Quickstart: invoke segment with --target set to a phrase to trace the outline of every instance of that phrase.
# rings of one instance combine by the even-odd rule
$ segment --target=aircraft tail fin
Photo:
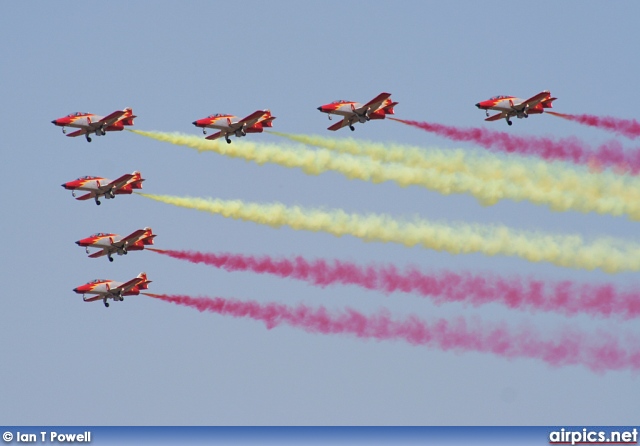
[[[141,176],[140,172],[139,171],[135,171],[134,173],[133,171],[133,177],[130,183],[131,189],[142,189],[142,182],[145,181]]]
[[[152,282],[147,279],[147,276],[145,272],[140,272],[142,273],[138,274],[137,278],[142,279],[142,282],[139,283],[138,286],[139,289],[144,290],[148,289],[148,284]]]
[[[550,98],[542,102],[542,107],[545,108],[552,108],[553,106],[552,102],[556,100],[558,98]]]
[[[125,108],[124,111],[125,113],[121,120],[122,124],[126,126],[130,126],[134,125],[134,120],[137,116],[136,117],[133,113],[132,108]]]

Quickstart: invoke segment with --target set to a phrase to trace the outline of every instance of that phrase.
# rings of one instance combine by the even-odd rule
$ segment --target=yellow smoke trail
[[[597,169],[593,166],[586,168],[561,162],[550,163],[510,153],[508,157],[495,154],[484,154],[479,156],[459,149],[428,149],[392,143],[377,143],[349,138],[337,139],[314,135],[289,134],[280,132],[270,131],[269,133],[300,143],[355,156],[366,156],[377,161],[398,163],[415,168],[436,170],[443,173],[458,174],[466,174],[487,181],[504,180],[513,186],[525,188],[529,194],[560,195],[553,198],[551,208],[558,210],[568,210],[581,201],[605,200],[606,204],[596,205],[598,213],[628,214],[634,220],[640,219],[637,203],[640,203],[640,179],[633,177],[626,177]],[[533,199],[537,204],[542,201]]]
[[[249,221],[273,227],[288,226],[296,230],[321,231],[337,236],[350,235],[369,241],[400,243],[408,247],[418,246],[454,254],[473,253],[482,253],[489,256],[498,255],[516,256],[534,262],[548,262],[561,266],[591,270],[599,268],[609,273],[640,270],[640,245],[613,238],[603,238],[587,243],[578,235],[557,235],[514,230],[504,226],[486,226],[460,223],[449,225],[418,219],[411,221],[399,220],[387,215],[370,214],[366,215],[350,214],[342,210],[326,210],[306,209],[296,206],[288,207],[280,203],[268,204],[248,203],[238,200],[227,200],[155,195],[139,193],[143,197],[178,206],[218,214],[228,218]]]
[[[311,150],[301,146],[283,147],[273,144],[259,144],[248,142],[237,142],[225,144],[195,136],[176,133],[151,132],[130,130],[137,134],[170,143],[190,147],[200,151],[212,151],[223,155],[251,160],[260,164],[269,162],[292,168],[300,168],[307,174],[316,175],[328,171],[336,171],[352,179],[359,179],[376,183],[392,180],[401,186],[418,185],[446,195],[453,193],[469,193],[485,205],[491,205],[503,199],[518,201],[527,200],[537,204],[547,205],[558,211],[571,210],[616,215],[627,215],[635,219],[640,219],[640,187],[634,191],[619,177],[592,176],[585,183],[577,172],[561,184],[554,178],[547,178],[534,182],[528,179],[536,174],[529,165],[513,166],[505,169],[496,158],[493,164],[465,159],[460,153],[454,153],[453,162],[448,164],[442,152],[440,165],[447,166],[447,172],[443,169],[410,167],[406,164],[388,163],[366,157],[335,153],[330,150]]]

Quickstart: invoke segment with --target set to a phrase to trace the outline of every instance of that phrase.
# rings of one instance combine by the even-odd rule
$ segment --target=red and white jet
[[[87,254],[89,254],[89,248],[98,248],[99,250],[88,256],[91,258],[97,258],[106,255],[111,263],[113,260],[112,254],[125,255],[130,251],[142,250],[149,245],[153,245],[153,239],[157,236],[152,233],[152,228],[146,227],[136,231],[125,237],[120,236],[112,233],[97,233],[75,242],[78,245],[84,247]]]
[[[152,282],[148,280],[146,273],[142,272],[136,277],[124,283],[107,280],[97,279],[73,289],[76,294],[83,294],[83,301],[88,302],[102,300],[106,308],[109,307],[108,299],[112,299],[115,301],[124,301],[124,296],[139,295],[141,290],[148,290],[148,284]],[[93,295],[87,299],[86,295]]]
[[[106,131],[120,131],[124,130],[124,126],[132,126],[136,117],[133,113],[131,108],[127,108],[123,110],[116,111],[105,117],[89,113],[77,112],[51,121],[54,125],[62,127],[62,131],[66,134],[66,127],[79,128],[80,130],[75,131],[67,135],[69,137],[75,137],[85,135],[87,141],[91,142],[90,134],[94,132],[96,136],[106,135]]]
[[[272,121],[277,118],[272,116],[270,110],[258,110],[250,115],[238,121],[234,121],[237,117],[232,115],[224,114],[215,114],[205,118],[194,121],[192,124],[203,129],[203,134],[206,134],[206,128],[211,128],[219,131],[205,138],[209,140],[214,140],[223,136],[227,143],[231,143],[229,136],[234,135],[237,137],[242,137],[249,133],[261,133],[265,127],[272,127]]]
[[[107,199],[115,198],[116,195],[125,194],[132,194],[134,189],[142,189],[142,182],[145,181],[141,176],[140,172],[136,171],[131,174],[126,174],[115,180],[111,180],[100,177],[87,176],[62,184],[65,189],[70,190],[75,198],[75,190],[88,191],[88,193],[75,199],[82,200],[94,199],[97,205],[101,204],[99,198],[103,196]]]
[[[545,108],[552,108],[552,102],[558,98],[552,98],[549,91],[545,90],[530,98],[525,100],[511,96],[495,96],[485,101],[475,104],[478,108],[486,111],[486,121],[495,121],[503,118],[507,120],[508,125],[512,125],[510,117],[527,118],[531,114],[539,114],[543,113]],[[489,110],[495,110],[500,112],[489,117]]]
[[[340,100],[318,107],[318,110],[327,114],[330,121],[332,114],[343,116],[342,121],[329,127],[328,130],[334,131],[347,126],[353,131],[355,130],[353,124],[357,122],[364,123],[373,119],[383,119],[388,115],[394,114],[394,106],[398,104],[390,99],[391,93],[382,93],[364,105],[351,101]]]

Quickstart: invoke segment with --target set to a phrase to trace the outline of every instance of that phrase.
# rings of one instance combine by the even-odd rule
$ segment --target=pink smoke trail
[[[338,284],[356,285],[368,289],[389,293],[398,291],[430,297],[436,304],[460,302],[476,306],[492,303],[498,303],[513,309],[554,312],[569,316],[579,314],[603,317],[617,316],[626,319],[640,317],[640,291],[619,291],[612,285],[577,284],[571,281],[549,282],[517,277],[505,278],[489,274],[476,275],[469,273],[456,273],[448,271],[426,274],[411,266],[402,272],[392,265],[373,265],[363,266],[347,261],[315,259],[309,260],[299,256],[292,259],[224,253],[220,254],[184,251],[150,249],[155,252],[192,263],[200,263],[230,271],[248,271],[304,281],[322,287]]]
[[[607,116],[600,117],[592,115],[584,114],[577,115],[554,112],[546,112],[546,113],[565,119],[585,125],[595,127],[617,133],[632,139],[634,139],[640,136],[640,123],[633,119],[624,119]]]
[[[553,366],[583,365],[596,372],[630,369],[636,371],[640,369],[640,349],[626,349],[621,340],[609,334],[599,333],[597,337],[589,338],[588,334],[575,330],[566,330],[542,340],[533,329],[521,328],[517,331],[511,331],[502,324],[489,324],[478,322],[468,322],[463,318],[452,320],[438,319],[428,323],[412,315],[402,320],[393,320],[388,311],[383,309],[371,315],[366,315],[349,308],[342,311],[330,311],[323,307],[312,308],[305,305],[289,306],[277,303],[263,303],[222,298],[193,297],[182,295],[163,295],[144,293],[151,297],[200,310],[240,318],[248,318],[264,322],[268,330],[283,324],[299,328],[311,333],[334,334],[350,334],[360,338],[370,338],[378,340],[403,340],[413,345],[423,345],[447,351],[452,350],[461,352],[474,351],[493,354],[508,358],[524,357],[542,360]]]
[[[583,165],[588,165],[597,169],[610,167],[615,169],[616,173],[630,173],[635,175],[640,173],[640,151],[625,151],[622,145],[616,141],[610,141],[601,145],[597,149],[593,149],[584,142],[574,137],[556,139],[534,136],[521,137],[504,132],[490,130],[483,128],[461,128],[425,122],[388,118],[456,141],[472,142],[494,151],[536,156],[548,161],[558,160]]]

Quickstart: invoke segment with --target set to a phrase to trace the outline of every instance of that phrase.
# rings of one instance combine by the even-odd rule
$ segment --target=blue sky
[[[146,192],[227,198],[386,213],[400,217],[420,216],[435,220],[504,224],[516,228],[594,236],[609,235],[637,241],[637,224],[622,218],[572,212],[556,213],[542,206],[507,201],[485,208],[469,195],[442,196],[422,188],[352,181],[332,172],[313,177],[294,169],[252,163],[156,142],[124,131],[92,140],[66,138],[49,121],[77,110],[103,114],[133,106],[137,129],[200,133],[190,123],[211,113],[226,112],[241,116],[269,107],[275,116],[274,129],[285,132],[327,135],[328,120],[315,108],[340,97],[363,102],[386,90],[394,95],[397,117],[465,126],[485,126],[522,135],[576,136],[596,144],[613,136],[544,115],[523,121],[487,123],[473,104],[499,93],[528,97],[544,89],[552,90],[556,111],[636,117],[638,104],[637,19],[640,9],[636,2],[284,2],[114,2],[102,4],[6,2],[0,20],[0,120],[3,132],[1,175],[3,248],[1,252],[0,347],[0,417],[5,424],[279,425],[300,424],[632,424],[640,410],[637,376],[630,372],[595,374],[582,367],[553,368],[537,360],[509,359],[478,353],[448,353],[398,342],[363,341],[344,336],[312,335],[286,326],[268,331],[261,323],[206,314],[142,297],[131,297],[106,309],[100,303],[86,304],[70,289],[97,277],[124,281],[146,270],[153,291],[356,308],[368,313],[385,306],[397,315],[416,314],[426,318],[460,315],[532,325],[551,332],[569,324],[589,331],[623,329],[638,334],[638,323],[512,312],[499,307],[433,306],[427,299],[398,294],[389,296],[350,287],[319,289],[297,282],[190,265],[146,251],[114,259],[89,259],[73,242],[95,232],[129,233],[145,225],[154,228],[158,248],[333,258],[417,266],[428,272],[443,269],[513,273],[545,279],[567,279],[632,286],[637,273],[611,275],[560,268],[506,257],[462,256],[288,229],[274,229],[125,196],[97,207],[91,202],[76,202],[59,184],[84,175],[116,177],[140,169]],[[477,150],[394,122],[378,121],[359,126],[353,135],[367,140]],[[254,141],[282,142],[273,135],[252,135]],[[638,144],[620,139],[631,150]],[[353,136],[346,129],[336,136]]]

